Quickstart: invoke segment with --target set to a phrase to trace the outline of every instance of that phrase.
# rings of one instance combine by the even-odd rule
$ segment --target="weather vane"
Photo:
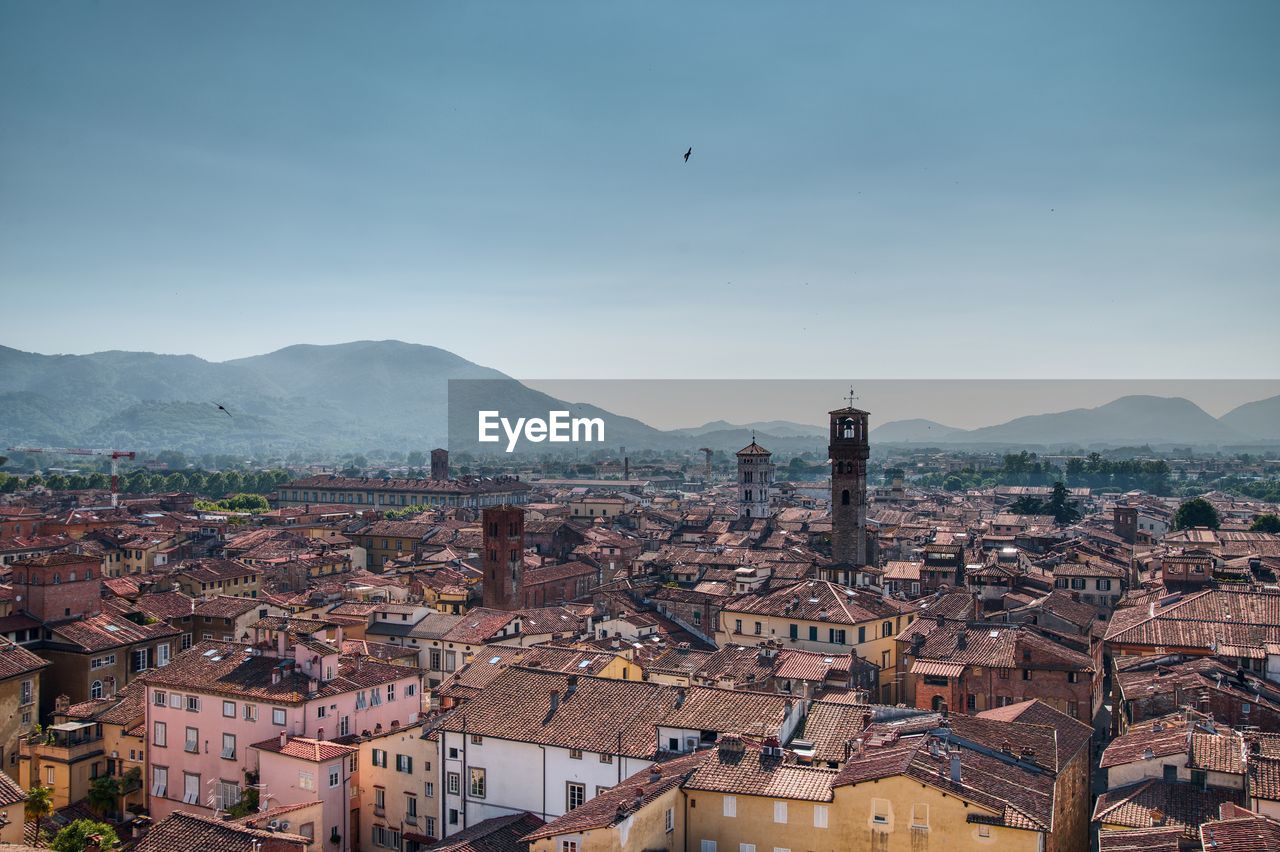
[[[849,391],[848,399],[849,407],[853,408],[853,402],[861,397],[855,396],[854,389],[851,384]]]

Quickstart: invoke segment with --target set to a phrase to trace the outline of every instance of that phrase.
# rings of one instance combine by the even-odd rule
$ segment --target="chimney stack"
[[[279,746],[283,749],[287,744],[288,736],[286,730],[281,730],[279,734]]]
[[[952,751],[949,756],[950,776],[951,781],[955,783],[961,783],[962,777],[961,755],[959,751]]]

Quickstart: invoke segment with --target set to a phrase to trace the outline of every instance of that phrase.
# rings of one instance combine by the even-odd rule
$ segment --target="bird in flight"
[[[218,409],[219,410],[227,414],[228,417],[233,417],[230,413],[224,406],[220,404],[216,404]]]
[[[683,156],[684,162],[688,163],[687,162],[690,157],[692,153],[692,149],[690,146]]]

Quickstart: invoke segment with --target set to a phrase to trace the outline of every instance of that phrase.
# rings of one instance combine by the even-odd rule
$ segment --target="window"
[[[798,640],[799,632],[799,625],[793,623],[789,625],[789,638],[792,640]]]
[[[808,640],[814,642],[818,641],[818,626],[809,626],[808,631]]]
[[[298,776],[298,785],[300,789],[307,790],[315,790],[315,779],[313,773],[306,771],[301,771]]]
[[[157,667],[165,667],[170,661],[170,647],[168,643],[157,645],[156,652]]]
[[[153,766],[153,779],[151,795],[159,797],[165,797],[167,792],[167,767]]]
[[[483,745],[483,736],[476,734],[472,734],[470,738],[471,745]]]
[[[315,830],[314,822],[308,822],[300,825],[298,831],[298,833],[310,842],[314,840]]]
[[[754,635],[762,635],[762,623],[757,620],[754,624]]]
[[[1099,579],[1097,582],[1097,589],[1101,591],[1109,591],[1111,588],[1111,579]]]
[[[199,696],[192,696],[190,695],[186,697],[186,710],[190,712],[200,712],[200,700]]]
[[[222,716],[228,718],[235,718],[236,714],[236,706],[234,701],[222,701]]]
[[[893,631],[893,623],[890,621],[885,621],[882,625],[882,637],[888,637],[892,635]]]
[[[165,722],[159,721],[155,721],[153,725],[153,744],[158,747],[167,747],[167,726]]]
[[[153,706],[164,707],[167,705],[167,694],[163,691],[157,690],[153,692]]]
[[[432,838],[436,837],[436,818],[429,816],[425,818],[425,833],[427,837]]]
[[[327,709],[325,705],[321,704],[317,706],[317,718],[325,718]]]
[[[727,795],[723,797],[723,816],[728,817],[736,817],[736,796]]]
[[[735,627],[734,632],[740,634],[742,633],[742,619],[735,619]]]
[[[717,852],[717,844],[715,840],[710,840],[704,839],[700,841],[700,852]]]
[[[863,644],[866,640],[866,630],[865,626],[858,628],[858,644]]]
[[[1078,683],[1078,672],[1072,671],[1067,671],[1067,679],[1069,683]]]
[[[384,750],[376,748],[372,750],[372,763],[374,767],[380,767],[385,768],[387,765],[387,752]]]
[[[132,657],[133,666],[132,671],[139,672],[146,670],[149,666],[150,662],[150,649],[144,648],[133,650]]]
[[[412,756],[408,755],[398,754],[396,756],[396,772],[412,773]]]
[[[99,699],[103,697],[103,687],[101,681],[96,680],[92,682],[90,689],[90,697],[93,699]]]
[[[842,629],[829,628],[829,642],[833,644],[844,645],[846,638],[846,631]]]
[[[224,733],[222,736],[222,745],[221,756],[225,759],[235,759],[236,755],[236,738],[235,734]]]
[[[424,784],[424,795],[428,798],[434,798],[434,782],[426,781]]]
[[[581,760],[583,756],[583,753],[581,749],[571,749],[569,757],[572,759]]]
[[[788,804],[784,801],[774,801],[774,816],[773,818],[775,823],[786,824],[788,821]]]
[[[406,794],[405,799],[405,812],[407,817],[416,819],[418,815],[418,799],[416,795],[412,794]]]
[[[460,795],[460,774],[455,772],[448,772],[446,778],[446,787],[448,795]]]
[[[574,782],[568,782],[566,786],[566,810],[572,811],[583,804],[585,800],[585,784]]]
[[[560,852],[579,852],[578,842],[574,840],[562,840],[560,846]]]
[[[756,852],[756,848],[755,844],[747,843],[739,843],[739,852]]]
[[[341,764],[336,764],[328,767],[328,782],[330,788],[337,788],[341,783]]]
[[[356,710],[366,709],[368,706],[367,694],[365,690],[361,690],[357,694],[355,705]]]
[[[876,798],[872,798],[872,822],[878,824],[885,824],[889,823],[890,807],[888,800]]]
[[[381,691],[376,687],[370,690],[370,706],[380,706],[382,703]]]
[[[243,706],[243,715],[245,721],[256,721],[257,717],[257,705],[246,703]]]
[[[912,808],[912,813],[911,824],[912,828],[928,828],[928,816],[929,808],[928,804],[920,803],[915,803]]]
[[[55,768],[52,766],[46,766],[46,781],[49,786],[53,786],[55,783]]]
[[[272,723],[276,726],[284,726],[286,723],[286,712],[285,708],[272,708]]]
[[[385,788],[378,786],[374,786],[374,807],[375,815],[383,815],[385,812]]]
[[[674,808],[666,808],[664,816],[664,826],[665,832],[670,833],[674,830]]]
[[[815,828],[828,828],[828,807],[824,805],[815,805],[813,812],[813,824]]]
[[[469,768],[469,791],[471,796],[475,798],[485,798],[487,785],[486,782],[486,773],[484,768],[474,767]]]
[[[199,800],[200,786],[200,776],[198,775],[184,772],[183,802],[187,804],[197,804]]]
[[[185,734],[184,750],[189,753],[197,753],[199,748],[198,744],[199,736],[198,729],[194,727],[185,727]]]
[[[985,824],[978,824],[978,836],[982,838],[990,838],[990,826]]]
[[[1032,670],[1028,669],[1022,669],[1022,678],[1024,681],[1028,681],[1032,680]]]
[[[395,701],[395,693],[396,685],[394,683],[386,685],[386,700],[389,702]]]

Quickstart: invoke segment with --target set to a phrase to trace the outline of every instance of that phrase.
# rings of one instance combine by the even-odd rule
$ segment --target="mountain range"
[[[704,447],[731,452],[747,444],[753,435],[779,454],[823,448],[826,438],[824,427],[779,420],[740,424],[717,420],[695,427],[663,431],[586,403],[566,402],[531,389],[498,370],[482,366],[440,348],[394,341],[362,341],[332,345],[296,345],[263,355],[213,363],[194,356],[115,351],[83,355],[43,355],[0,346],[0,448],[12,445],[100,446],[147,451],[171,450],[278,457],[293,453],[315,458],[378,449],[403,451],[447,445],[454,450],[494,450],[475,442],[475,409],[496,406],[508,417],[541,416],[554,409],[606,420],[607,447],[695,450]],[[874,443],[984,446],[1231,445],[1280,440],[1280,396],[1243,405],[1218,419],[1182,398],[1128,396],[1099,407],[1023,417],[970,431],[920,419],[890,421],[871,430]],[[561,450],[544,443],[533,448]]]

